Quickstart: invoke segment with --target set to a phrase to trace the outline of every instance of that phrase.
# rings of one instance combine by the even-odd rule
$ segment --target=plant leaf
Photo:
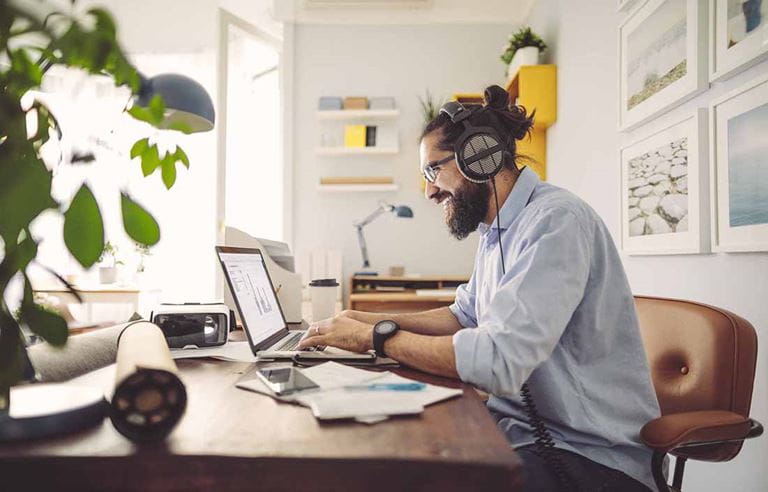
[[[181,121],[175,121],[168,125],[168,129],[173,130],[181,132],[185,134],[192,134],[192,127],[188,123]]]
[[[177,146],[174,156],[175,160],[180,161],[184,164],[187,169],[189,169],[190,164],[188,158],[186,154],[183,150],[182,148]]]
[[[31,142],[25,140],[21,141],[10,138],[0,148],[0,207],[0,234],[5,242],[16,242],[19,232],[44,210],[57,207],[58,203],[51,197],[51,173],[37,155]]]
[[[135,241],[143,245],[150,246],[154,245],[160,240],[160,229],[158,224],[154,218],[142,207],[130,198],[126,193],[121,193],[121,204],[124,228],[127,234]]]
[[[149,103],[148,108],[154,119],[155,127],[161,124],[165,116],[165,111],[166,107],[163,98],[159,94],[155,94],[152,98]]]
[[[32,287],[28,277],[24,274],[25,283],[24,286],[24,292],[21,307],[21,319],[32,332],[40,336],[53,346],[63,346],[66,342],[69,331],[66,321],[59,315],[43,309],[34,302]]]
[[[167,189],[171,189],[176,180],[176,160],[173,154],[167,152],[162,161],[162,179]]]
[[[146,148],[142,155],[142,165],[141,165],[143,174],[145,177],[153,173],[157,169],[160,164],[160,160],[158,150],[156,144],[154,144],[147,148]]]
[[[77,192],[64,216],[64,224],[63,233],[65,243],[68,249],[83,267],[89,268],[98,260],[104,247],[104,230],[102,218],[98,204],[93,194],[87,184],[83,184]]]
[[[143,121],[152,125],[155,125],[155,119],[153,115],[149,109],[141,106],[135,103],[127,112],[133,117],[138,120]]]
[[[148,146],[148,138],[144,138],[135,142],[130,151],[130,155],[131,159],[135,158],[142,155],[146,150]]]

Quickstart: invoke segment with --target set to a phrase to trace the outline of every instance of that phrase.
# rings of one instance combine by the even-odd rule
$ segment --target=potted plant
[[[508,65],[507,72],[507,76],[510,80],[515,76],[520,67],[524,65],[536,65],[539,61],[539,55],[547,49],[546,43],[529,27],[523,27],[511,35],[500,57],[503,62]]]
[[[0,0],[0,156],[0,243],[3,249],[0,262],[0,416],[8,411],[10,404],[10,387],[23,378],[24,370],[21,330],[22,325],[54,346],[65,345],[68,335],[67,321],[62,317],[36,305],[27,270],[36,261],[39,239],[32,234],[32,223],[43,213],[54,213],[63,218],[63,240],[69,252],[86,270],[94,265],[105,249],[104,224],[99,204],[88,182],[83,182],[73,197],[60,201],[52,191],[53,167],[71,165],[88,166],[93,159],[53,163],[46,162],[40,149],[49,140],[59,138],[65,131],[44,102],[30,96],[41,87],[45,73],[53,66],[75,67],[88,73],[109,77],[119,86],[127,87],[135,97],[141,92],[141,78],[119,45],[116,23],[105,9],[93,8],[82,14],[68,2],[64,12],[55,11],[63,2],[23,2]],[[186,154],[179,148],[173,153],[159,154],[157,145],[144,138],[135,143],[130,151],[131,158],[139,158],[145,177],[162,168],[163,181],[170,189],[175,181],[177,161],[189,166]],[[156,244],[160,238],[159,226],[149,212],[124,192],[120,196],[122,222],[127,235],[135,241],[150,245]],[[165,103],[160,95],[155,95],[147,106],[134,105],[126,110],[133,118],[147,122],[158,128],[165,124]],[[13,316],[9,301],[15,301],[9,288],[17,277],[22,280],[18,319]],[[77,298],[77,292],[61,275],[48,268]],[[186,129],[169,126],[182,132]]]
[[[137,285],[141,284],[144,280],[146,267],[145,262],[147,257],[151,255],[150,248],[148,245],[143,244],[139,243],[135,243],[135,250],[139,256],[139,262],[136,269],[134,280]]]
[[[443,104],[443,100],[439,100],[433,97],[429,90],[427,88],[424,98],[419,96],[419,101],[421,108],[424,127],[437,116]]]
[[[117,246],[113,245],[110,241],[106,241],[103,251],[99,259],[99,276],[101,284],[109,284],[117,282],[118,272],[117,266],[125,263],[117,258],[118,250]]]

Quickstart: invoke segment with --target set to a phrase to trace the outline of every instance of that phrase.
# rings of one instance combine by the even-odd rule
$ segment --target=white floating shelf
[[[384,110],[320,110],[316,111],[317,118],[323,120],[337,120],[360,119],[386,119],[397,118],[399,115],[399,110],[395,109],[388,109]]]
[[[362,184],[356,185],[352,184],[348,185],[327,185],[317,184],[317,190],[325,192],[382,192],[397,191],[400,187],[396,184]]]
[[[398,147],[320,147],[316,148],[316,155],[334,156],[347,155],[387,155],[396,154],[400,151]]]

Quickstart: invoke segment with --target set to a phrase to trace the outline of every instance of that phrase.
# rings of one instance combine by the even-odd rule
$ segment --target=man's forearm
[[[346,312],[351,317],[367,324],[374,324],[380,321],[390,319],[394,321],[404,330],[423,335],[438,336],[443,336],[452,335],[462,328],[458,321],[448,307],[444,307],[426,311],[411,313],[369,313],[356,311]]]
[[[427,336],[401,331],[385,342],[384,349],[387,356],[396,360],[401,363],[414,368],[437,375],[459,379],[457,371],[452,336]]]

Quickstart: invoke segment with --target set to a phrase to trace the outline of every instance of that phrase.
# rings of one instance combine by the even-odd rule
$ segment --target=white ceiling
[[[527,16],[535,0],[274,0],[274,15],[278,21],[306,24],[361,24],[370,25],[393,24],[521,24]]]

